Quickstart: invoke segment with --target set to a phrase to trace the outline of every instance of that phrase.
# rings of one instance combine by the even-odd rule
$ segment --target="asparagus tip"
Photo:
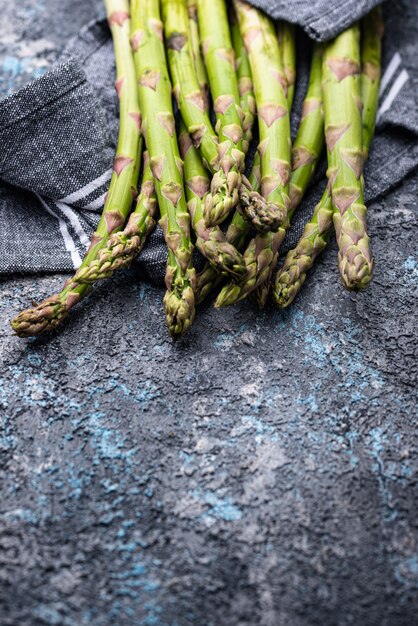
[[[231,305],[235,303],[240,299],[241,291],[241,287],[235,283],[231,282],[223,287],[218,296],[214,304],[215,308],[222,308]]]
[[[81,284],[92,284],[99,280],[111,277],[114,272],[119,269],[124,267],[128,267],[141,249],[145,239],[137,235],[132,236],[128,236],[123,232],[112,234],[107,246],[100,251],[97,259],[92,260],[90,264],[85,267],[80,268],[74,277],[74,282]]]
[[[248,192],[242,184],[240,196],[240,209],[245,217],[253,226],[259,232],[264,233],[277,230],[283,222],[284,213],[281,207],[274,203],[268,202],[258,193],[254,191]]]
[[[25,338],[38,335],[44,332],[51,331],[64,321],[68,314],[70,306],[67,306],[66,303],[61,301],[59,296],[52,296],[45,300],[35,307],[26,309],[17,315],[10,323],[12,328],[18,337]]]
[[[185,334],[192,324],[195,316],[195,299],[193,290],[191,286],[187,286],[182,289],[175,289],[166,292],[163,303],[166,316],[166,323],[170,334],[173,339],[179,338]]]
[[[372,259],[368,259],[362,252],[357,249],[355,256],[339,255],[339,265],[342,281],[345,287],[351,290],[362,290],[366,288],[373,278],[373,272],[374,264]]]
[[[236,172],[231,172],[225,177],[224,171],[218,171],[213,175],[211,186],[211,193],[208,193],[205,200],[204,217],[206,227],[212,227],[222,223],[237,204],[239,200],[239,195],[238,190],[240,183],[240,175]]]
[[[209,239],[204,242],[197,242],[197,247],[202,248],[201,251],[211,264],[220,271],[225,273],[234,278],[238,278],[245,273],[245,265],[243,256],[232,244],[226,241],[221,241]]]

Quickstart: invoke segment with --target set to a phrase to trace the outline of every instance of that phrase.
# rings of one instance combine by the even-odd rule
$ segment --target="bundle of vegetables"
[[[249,296],[263,307],[270,293],[278,307],[287,307],[295,298],[316,258],[325,247],[334,225],[339,250],[338,261],[343,284],[349,289],[364,289],[372,278],[373,264],[366,227],[363,168],[374,133],[380,78],[382,21],[379,7],[327,44],[313,45],[309,84],[301,112],[299,127],[292,145],[289,119],[293,101],[297,53],[294,27],[283,22],[275,23],[261,11],[239,0],[229,7],[220,0],[105,0],[109,26],[113,37],[116,62],[116,88],[120,103],[120,127],[113,174],[102,216],[80,268],[65,284],[61,292],[20,313],[12,322],[13,330],[23,338],[56,328],[65,319],[70,309],[89,293],[96,282],[129,265],[141,251],[158,218],[168,249],[164,306],[168,330],[174,339],[184,334],[194,321],[195,307],[224,282],[214,306],[226,306]],[[325,144],[328,152],[327,186],[296,247],[288,252],[281,269],[277,270],[280,248],[294,214],[309,185]],[[254,134],[259,138],[250,177],[245,176],[246,156]],[[206,259],[206,265],[197,276],[192,261],[194,245]],[[138,194],[137,182],[142,168],[142,180]],[[211,102],[216,122],[212,127]],[[180,112],[176,125],[175,108]]]

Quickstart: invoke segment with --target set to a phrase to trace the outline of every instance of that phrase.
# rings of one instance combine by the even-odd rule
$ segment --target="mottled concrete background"
[[[410,626],[416,623],[418,609],[417,484],[417,331],[418,253],[416,241],[417,175],[390,196],[370,207],[370,225],[377,265],[375,281],[366,293],[349,294],[339,285],[335,246],[328,250],[294,307],[283,315],[272,309],[259,314],[247,303],[219,312],[204,305],[190,334],[177,345],[168,340],[161,311],[162,291],[144,283],[134,269],[101,286],[56,335],[26,342],[11,336],[7,320],[27,304],[59,290],[63,276],[13,278],[1,282],[1,378],[0,625],[5,626],[190,626],[340,626]],[[0,1],[3,29],[10,41],[0,52],[1,88],[5,95],[46,69],[74,30],[101,11],[100,1],[73,4],[56,0]]]

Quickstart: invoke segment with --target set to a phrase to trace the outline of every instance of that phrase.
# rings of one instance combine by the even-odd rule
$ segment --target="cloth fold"
[[[112,43],[105,19],[88,25],[68,43],[57,63],[44,75],[0,102],[0,141],[3,149],[0,159],[0,274],[67,271],[72,271],[79,266],[88,246],[88,241],[99,220],[111,174],[118,127],[118,102],[114,87],[115,68]],[[405,1],[385,6],[386,34],[384,44],[383,73],[377,130],[366,169],[366,201],[374,199],[401,181],[418,163],[418,78],[415,63],[417,46],[418,20],[405,19]],[[323,0],[298,0],[291,3],[280,0],[252,0],[273,16],[298,22],[310,36],[320,39],[331,37],[377,4],[376,0],[351,0],[330,2]],[[304,202],[296,213],[282,250],[286,251],[296,243],[324,187],[325,159]],[[145,272],[157,283],[164,279],[166,250],[161,230],[157,227],[139,258]],[[298,35],[298,63],[296,95],[292,116],[292,130],[296,130],[307,85],[310,43],[306,34],[301,31]]]

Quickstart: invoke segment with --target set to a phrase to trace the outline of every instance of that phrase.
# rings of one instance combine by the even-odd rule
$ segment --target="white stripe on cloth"
[[[386,97],[379,109],[377,115],[377,120],[379,120],[382,115],[391,108],[393,102],[409,78],[408,72],[404,69],[399,75],[393,84]]]
[[[81,266],[82,260],[76,248],[75,243],[68,230],[68,228],[64,220],[52,210],[40,195],[36,194],[39,200],[48,213],[49,213],[58,220],[59,227],[64,243],[66,249],[69,253],[71,257],[74,268],[76,270]]]
[[[100,196],[96,199],[88,204],[83,206],[83,209],[89,210],[93,210],[101,208],[104,206],[105,198],[107,194],[107,191]]]
[[[105,183],[111,178],[113,172],[113,168],[106,171],[100,176],[83,187],[69,195],[59,200],[66,204],[71,204],[91,194]]]
[[[58,208],[62,211],[67,218],[71,224],[80,240],[81,244],[87,248],[90,242],[89,238],[85,232],[79,219],[76,213],[72,208],[60,201],[57,201],[56,204]]]
[[[386,69],[381,79],[380,89],[379,92],[379,96],[382,96],[388,85],[401,63],[401,56],[397,51],[393,56]]]

